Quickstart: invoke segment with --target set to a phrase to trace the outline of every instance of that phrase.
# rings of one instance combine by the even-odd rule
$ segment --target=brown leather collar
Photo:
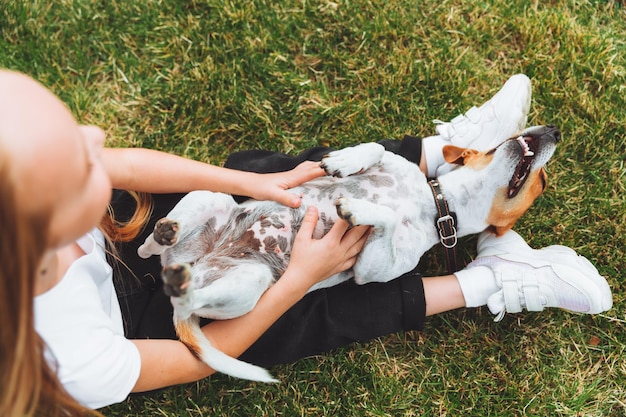
[[[444,196],[439,183],[435,178],[427,182],[432,191],[438,213],[435,219],[435,225],[439,234],[440,241],[446,250],[446,257],[449,274],[456,272],[457,257],[456,250],[457,239],[456,218],[456,213],[450,211],[447,201]]]

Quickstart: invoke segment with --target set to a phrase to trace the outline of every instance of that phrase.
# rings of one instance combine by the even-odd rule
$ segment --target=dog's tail
[[[215,348],[205,336],[200,327],[198,317],[193,315],[185,320],[175,320],[176,331],[180,339],[192,352],[197,357],[209,366],[216,371],[238,378],[262,382],[279,382],[271,376],[268,371],[262,368],[239,360],[229,356]]]

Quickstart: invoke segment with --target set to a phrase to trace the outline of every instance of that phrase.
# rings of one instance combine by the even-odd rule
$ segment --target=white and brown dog
[[[415,268],[423,254],[442,239],[435,220],[440,219],[431,187],[418,166],[374,143],[369,143],[328,153],[321,164],[329,176],[313,180],[292,190],[303,196],[301,208],[294,209],[272,202],[250,200],[238,205],[230,195],[198,190],[185,196],[166,217],[158,222],[154,231],[139,249],[139,256],[161,255],[165,291],[171,298],[174,308],[174,323],[180,339],[201,359],[215,370],[237,377],[268,382],[274,380],[265,370],[230,357],[214,348],[203,335],[198,324],[198,317],[226,319],[240,316],[252,310],[260,297],[281,275],[289,260],[291,247],[307,206],[315,205],[321,214],[313,237],[322,237],[340,216],[353,225],[372,225],[373,230],[354,267],[318,284],[310,290],[331,286],[352,278],[359,284],[389,281]],[[498,235],[508,231],[546,187],[546,175],[543,168],[554,152],[560,133],[553,125],[530,128],[492,150],[484,152],[450,146],[444,147],[445,160],[461,166],[436,180],[456,218],[452,239],[489,229]]]

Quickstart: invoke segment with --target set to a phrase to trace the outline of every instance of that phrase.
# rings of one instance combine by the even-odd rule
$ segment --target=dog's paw
[[[337,213],[339,217],[345,220],[352,226],[366,225],[387,230],[391,230],[396,221],[396,214],[391,208],[379,205],[366,200],[346,197],[340,197],[335,202]]]
[[[178,238],[179,226],[178,222],[165,218],[163,218],[157,221],[153,234],[154,239],[158,244],[166,246],[172,246],[177,242]]]
[[[165,286],[163,287],[165,294],[171,297],[179,297],[186,294],[191,282],[191,271],[189,265],[185,264],[171,264],[164,267],[161,274]]]
[[[361,225],[358,205],[352,204],[353,200],[349,198],[345,197],[341,197],[336,200],[334,204],[335,204],[338,216],[348,222],[350,226],[354,226]]]
[[[319,166],[324,170],[327,175],[341,178],[362,173],[366,169],[357,161],[351,161],[338,151],[334,151],[324,156]]]
[[[384,152],[384,147],[376,143],[366,143],[355,146],[331,152],[324,156],[320,164],[321,168],[325,171],[327,175],[338,177],[345,177],[362,173],[369,168],[380,161]]]

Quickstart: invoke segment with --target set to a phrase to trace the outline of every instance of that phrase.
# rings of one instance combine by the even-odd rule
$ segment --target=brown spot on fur
[[[240,240],[240,246],[243,246],[251,248],[252,250],[259,251],[261,247],[261,241],[257,238],[256,237],[254,232],[250,230],[247,230],[242,236]]]
[[[248,217],[248,213],[244,212],[240,212],[242,213],[237,214],[235,221],[236,223],[240,223]]]
[[[231,268],[232,268],[233,264],[232,259],[231,261],[230,257],[235,255],[233,254],[235,253],[229,252],[224,256],[219,256],[211,258],[210,263],[212,267],[219,271],[218,277],[222,275],[226,271]]]
[[[275,215],[273,215],[272,218],[272,224],[275,228],[280,229],[286,228],[285,227],[285,223],[281,220],[279,216]]]
[[[196,357],[200,358],[201,350],[200,346],[195,337],[193,329],[198,327],[198,323],[197,318],[190,318],[187,320],[175,321],[175,327],[176,333],[181,341]]]
[[[288,250],[288,247],[289,243],[287,238],[283,236],[279,236],[277,240],[278,240],[278,246],[283,252]]]
[[[276,238],[271,236],[268,236],[263,240],[264,248],[267,253],[275,252],[276,253],[280,252]]]
[[[270,220],[266,217],[265,216],[261,216],[259,219],[260,224],[262,228],[267,228],[271,226],[272,224]]]
[[[512,198],[507,198],[507,187],[504,187],[497,191],[487,221],[490,225],[489,230],[496,234],[496,236],[500,236],[513,227],[516,222],[530,207],[536,199],[543,193],[545,186],[545,175],[542,169],[530,173],[527,181],[518,194]]]

